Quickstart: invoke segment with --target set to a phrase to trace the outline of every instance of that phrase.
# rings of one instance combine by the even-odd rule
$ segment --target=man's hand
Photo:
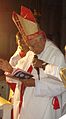
[[[38,59],[39,58],[35,55],[33,60],[33,64],[34,68],[43,68],[41,69],[45,70],[45,66],[49,63],[47,63],[42,60]]]
[[[0,60],[0,69],[4,70],[3,71],[11,73],[13,70],[12,66],[11,66],[7,60],[1,59]]]
[[[42,68],[42,64],[45,62],[37,58],[39,57],[35,56],[33,60],[33,64],[34,68]]]
[[[35,86],[35,79],[31,78],[29,79],[19,79],[24,85],[26,87],[30,87]]]

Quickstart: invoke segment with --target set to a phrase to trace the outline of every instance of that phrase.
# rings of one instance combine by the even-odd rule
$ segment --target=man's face
[[[41,35],[38,36],[38,34],[35,38],[31,39],[28,40],[27,43],[29,45],[30,51],[31,49],[34,53],[39,54],[43,51],[45,44],[44,37]]]

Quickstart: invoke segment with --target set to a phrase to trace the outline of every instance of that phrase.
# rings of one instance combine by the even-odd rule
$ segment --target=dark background
[[[18,30],[17,29],[15,25],[12,20],[12,12],[15,11],[20,14],[20,9],[21,5],[24,5],[29,8],[34,12],[34,10],[35,8],[38,13],[40,12],[40,16],[37,16],[37,20],[40,26],[46,33],[49,38],[54,41],[56,45],[60,48],[63,53],[64,53],[64,47],[66,44],[66,0],[1,0],[0,5],[0,58],[3,58],[9,60],[9,59],[13,54],[15,52],[16,48],[15,36]]]

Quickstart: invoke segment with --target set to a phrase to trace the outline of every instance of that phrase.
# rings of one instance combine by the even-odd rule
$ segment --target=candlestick
[[[65,46],[65,63],[66,61],[66,44]]]

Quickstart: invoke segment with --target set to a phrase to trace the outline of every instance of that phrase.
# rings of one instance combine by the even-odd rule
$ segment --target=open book
[[[33,77],[33,75],[23,70],[18,68],[19,69],[13,70],[15,71],[11,74],[6,74],[6,76],[13,78],[26,79],[31,79],[29,78]]]

